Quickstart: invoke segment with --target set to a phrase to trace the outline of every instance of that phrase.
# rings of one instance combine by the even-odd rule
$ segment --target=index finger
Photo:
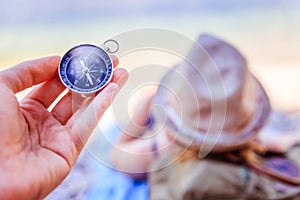
[[[0,81],[11,89],[15,93],[19,92],[34,85],[38,84],[47,80],[53,77],[57,74],[57,69],[59,64],[60,58],[59,56],[49,56],[51,57],[46,57],[34,60],[26,61],[6,70],[0,72]]]

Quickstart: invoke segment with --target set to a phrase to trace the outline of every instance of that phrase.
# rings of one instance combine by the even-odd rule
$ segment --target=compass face
[[[110,57],[104,50],[96,46],[88,44],[84,44],[75,47],[69,50],[63,57],[60,64],[59,69],[59,75],[64,85],[71,90],[75,92],[82,93],[92,93],[97,91],[103,88],[111,79],[113,71],[113,64]]]

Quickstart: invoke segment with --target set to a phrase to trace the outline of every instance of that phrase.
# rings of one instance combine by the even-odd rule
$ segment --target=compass
[[[70,90],[77,93],[85,94],[89,94],[94,93],[100,90],[106,86],[110,81],[112,77],[113,73],[113,63],[108,53],[115,53],[108,48],[105,50],[97,46],[89,44],[82,44],[71,48],[62,58],[58,70],[59,76],[63,84]]]

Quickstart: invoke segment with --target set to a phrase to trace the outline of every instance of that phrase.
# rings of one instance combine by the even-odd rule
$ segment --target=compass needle
[[[86,67],[84,62],[85,61],[81,60],[79,61],[81,65],[83,68],[84,69],[88,68]]]
[[[107,52],[103,49],[94,45],[87,44],[83,44],[74,47],[69,50],[63,57],[59,66],[59,75],[64,85],[69,89],[74,92],[83,94],[85,96],[89,96],[85,94],[90,94],[96,92],[100,90],[108,84],[112,78],[113,74],[113,63],[110,57]]]
[[[91,77],[89,73],[86,73],[86,76],[91,85],[93,85],[93,82]]]

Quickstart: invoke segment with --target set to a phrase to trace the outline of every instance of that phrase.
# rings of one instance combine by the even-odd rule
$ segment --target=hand
[[[61,98],[51,111],[47,111],[49,107],[65,89],[57,75],[57,69],[60,58],[56,56],[29,61],[20,64],[7,70],[0,72],[0,158],[0,199],[39,199],[44,197],[58,185],[67,175],[70,171],[83,147],[105,110],[111,103],[114,97],[126,81],[128,74],[125,70],[120,68],[115,70],[113,79],[95,98],[91,98],[88,102],[84,102],[83,98],[71,94],[70,92]],[[15,96],[16,93],[39,83],[22,101],[18,102]]]
[[[158,154],[165,154],[174,149],[175,141],[168,137],[167,133],[168,129],[159,121],[154,121],[158,119],[152,119],[154,120],[151,128],[146,125],[149,123],[149,114],[153,105],[152,99],[155,92],[156,92],[156,88],[152,88],[152,90],[147,90],[147,93],[144,93],[140,96],[144,97],[137,102],[133,117],[131,118],[129,123],[121,130],[121,134],[113,147],[111,151],[110,158],[112,166],[116,169],[120,171],[134,179],[140,180],[145,179],[149,169],[149,167]]]

